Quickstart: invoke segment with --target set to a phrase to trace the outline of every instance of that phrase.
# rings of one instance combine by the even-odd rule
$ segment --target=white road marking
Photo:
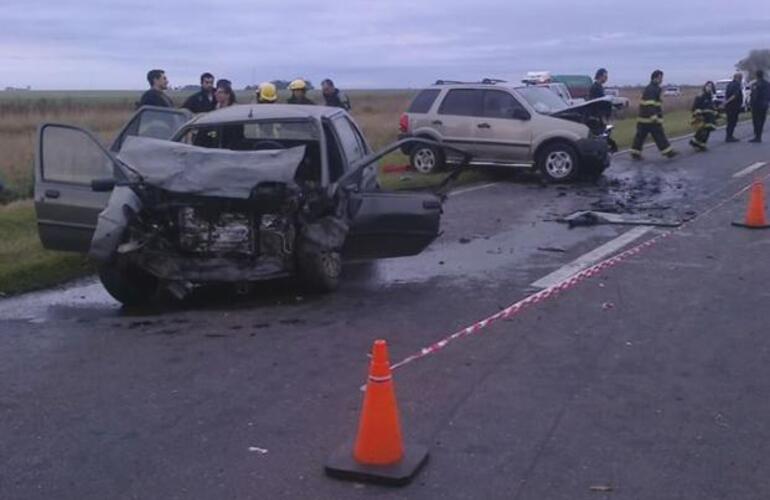
[[[583,270],[603,260],[608,256],[654,229],[648,226],[641,226],[630,230],[622,234],[616,238],[602,245],[544,277],[532,283],[531,286],[545,289],[560,284]]]
[[[766,165],[766,162],[756,162],[741,170],[731,177],[736,178],[742,177],[751,173],[761,168]]]
[[[489,183],[476,186],[473,186],[466,188],[453,191],[448,194],[450,197],[470,192],[488,188],[500,184],[497,182],[492,182],[494,183]]]

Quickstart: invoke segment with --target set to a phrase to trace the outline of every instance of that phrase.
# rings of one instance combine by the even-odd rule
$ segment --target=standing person
[[[233,105],[237,100],[230,81],[225,79],[220,79],[216,85],[215,97],[216,101],[215,109],[219,109]]]
[[[764,71],[759,69],[756,73],[756,79],[752,86],[750,99],[754,133],[755,137],[748,142],[758,143],[762,142],[762,138],[763,130],[770,104],[770,84],[764,78]]]
[[[326,106],[343,108],[348,111],[351,110],[351,105],[348,96],[341,92],[335,86],[332,80],[327,78],[321,82],[322,94],[324,98]]]
[[[644,90],[640,102],[636,133],[630,153],[633,160],[642,160],[642,149],[647,135],[651,134],[661,154],[669,158],[676,156],[678,152],[673,149],[666,136],[663,127],[663,117],[661,97],[662,93],[661,84],[663,80],[663,71],[655,70],[651,75],[651,81]]]
[[[275,85],[270,82],[264,82],[259,85],[257,91],[257,104],[271,104],[276,102],[278,98],[277,90]]]
[[[214,77],[211,73],[205,72],[200,77],[200,82],[201,90],[187,98],[182,106],[192,112],[197,114],[211,111],[215,109],[216,105],[214,85]]]
[[[164,93],[168,87],[168,80],[163,69],[153,69],[148,72],[146,77],[151,88],[144,93],[136,104],[137,109],[144,106],[174,107],[173,101]]]
[[[296,79],[289,84],[289,88],[292,93],[291,97],[286,101],[291,104],[314,105],[315,103],[306,96],[307,85],[305,81],[301,79]]]
[[[696,130],[695,134],[689,143],[697,151],[706,151],[708,139],[711,132],[716,129],[716,122],[718,117],[718,113],[714,101],[715,87],[713,82],[708,81],[704,86],[700,95],[696,96],[693,103],[692,110],[692,122]]]
[[[591,100],[601,98],[605,96],[604,85],[608,79],[608,72],[605,68],[601,68],[596,71],[594,81],[589,91],[588,100]]]
[[[739,139],[734,137],[734,133],[744,100],[743,89],[743,73],[737,72],[733,76],[733,81],[728,84],[725,93],[725,99],[724,108],[727,120],[725,141],[729,143],[734,142],[739,142]]]

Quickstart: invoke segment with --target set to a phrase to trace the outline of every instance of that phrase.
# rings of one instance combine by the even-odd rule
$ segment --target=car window
[[[513,118],[514,110],[519,109],[524,111],[524,108],[515,99],[512,95],[503,91],[495,90],[485,92],[483,102],[483,113],[485,117],[492,118]]]
[[[427,89],[420,92],[413,100],[407,112],[412,113],[424,113],[428,112],[439,94],[439,89]]]
[[[567,108],[568,104],[550,89],[532,86],[534,87],[525,87],[517,88],[516,92],[525,99],[532,108],[539,113],[544,114],[551,114]]]
[[[42,176],[44,180],[49,181],[89,185],[95,179],[113,177],[114,173],[112,160],[92,138],[83,131],[71,128],[56,126],[46,126],[43,131],[41,156]]]
[[[359,135],[350,122],[345,116],[338,116],[333,121],[336,132],[347,160],[350,163],[354,162],[366,155],[366,150],[362,140]]]
[[[483,97],[484,91],[476,89],[455,89],[449,91],[440,106],[439,110],[439,114],[447,115],[470,116],[483,116]]]

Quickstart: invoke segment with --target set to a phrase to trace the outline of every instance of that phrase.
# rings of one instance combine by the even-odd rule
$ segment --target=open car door
[[[193,116],[189,110],[151,106],[143,106],[132,116],[117,135],[110,149],[114,153],[119,152],[125,139],[130,136],[137,136],[168,140]]]
[[[82,252],[88,252],[98,215],[106,207],[110,192],[93,192],[91,185],[92,180],[114,178],[115,159],[89,131],[74,126],[54,124],[45,124],[38,130],[34,195],[39,235],[43,245],[46,249]]]
[[[376,168],[370,167],[384,156],[402,147],[408,140],[397,142],[376,153],[365,157],[355,164],[351,172],[342,177],[337,185],[348,192],[348,211],[351,221],[351,225],[343,251],[344,257],[352,259],[373,259],[416,255],[423,251],[439,234],[442,209],[442,198],[436,194],[425,192],[385,192],[380,190],[373,178],[376,174]]]
[[[36,155],[35,188],[35,206],[37,214],[39,236],[45,248],[65,251],[88,252],[99,213],[106,207],[110,193],[92,191],[91,182],[95,180],[111,179],[115,177],[116,160],[89,131],[74,126],[55,124],[45,124],[39,128]],[[119,152],[126,136],[139,136],[168,139],[193,115],[187,110],[146,106],[139,109],[119,132],[110,149],[114,152]]]

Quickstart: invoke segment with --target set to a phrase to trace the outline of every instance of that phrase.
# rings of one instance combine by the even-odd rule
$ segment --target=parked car
[[[732,81],[732,79],[723,79],[715,81],[715,92],[714,101],[718,107],[723,108],[726,97],[726,91],[727,87]],[[741,111],[746,111],[750,110],[750,103],[751,87],[750,82],[743,82],[743,102],[741,106]]]
[[[591,177],[598,177],[610,164],[610,129],[596,116],[607,116],[611,108],[610,98],[606,98],[571,106],[549,89],[538,86],[514,86],[498,83],[455,83],[435,85],[424,89],[418,93],[400,120],[401,137],[417,137],[430,139],[464,150],[472,155],[471,165],[537,169],[549,180],[559,182],[570,180],[582,174]],[[430,144],[421,144],[404,150],[410,157],[412,166],[419,172],[428,173],[455,163],[459,160],[454,154],[446,154]]]
[[[87,253],[99,263],[99,276],[106,290],[120,302],[131,305],[145,302],[159,292],[169,292],[180,299],[197,286],[213,283],[243,284],[296,274],[309,289],[331,291],[339,284],[342,259],[374,259],[418,254],[438,236],[442,198],[427,192],[395,193],[378,190],[376,160],[405,144],[399,141],[376,155],[349,114],[337,107],[278,105],[237,105],[191,118],[188,111],[144,106],[130,119],[107,150],[87,129],[47,122],[40,127],[36,159],[35,204],[40,238],[45,248]]]
[[[667,86],[663,89],[663,95],[666,96],[681,96],[682,94],[680,87],[671,85]]]

